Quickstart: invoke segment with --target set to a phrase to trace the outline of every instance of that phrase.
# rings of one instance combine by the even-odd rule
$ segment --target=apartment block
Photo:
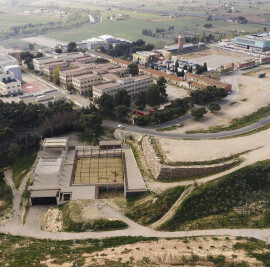
[[[89,65],[81,67],[77,67],[72,69],[62,70],[59,72],[59,76],[61,85],[67,86],[72,84],[72,78],[75,77],[82,75],[89,74],[91,74],[95,68],[95,65],[89,64]]]
[[[73,86],[79,94],[84,95],[92,86],[97,85],[102,83],[102,78],[100,75],[92,74],[87,74],[83,75],[75,77],[72,78],[72,84]]]
[[[19,80],[15,79],[14,73],[1,67],[0,68],[0,94],[7,95],[17,94],[22,92],[21,87],[21,83]]]
[[[70,62],[64,61],[61,60],[61,61],[50,63],[44,64],[43,71],[44,75],[50,78],[52,74],[54,69],[58,66],[60,66],[62,70],[63,69],[68,68],[70,66]]]
[[[125,89],[132,98],[135,98],[139,92],[144,91],[148,88],[147,87],[153,83],[153,79],[145,75],[144,75],[133,77],[119,78],[117,82],[111,83],[112,82],[101,84],[102,85],[93,86],[93,96],[94,98],[98,98],[103,94],[107,93],[105,94],[114,95],[118,90],[122,89]]]

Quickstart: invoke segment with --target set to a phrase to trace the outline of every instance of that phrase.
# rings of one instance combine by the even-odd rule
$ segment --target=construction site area
[[[34,178],[33,185],[29,186],[30,196],[29,201],[30,205],[36,205],[63,204],[71,200],[86,200],[99,198],[99,190],[124,190],[125,197],[127,197],[147,191],[145,184],[138,167],[132,151],[129,146],[122,146],[121,142],[117,141],[101,141],[99,146],[70,146],[68,138],[48,138],[43,141],[42,150],[34,174]]]
[[[74,171],[72,175],[72,185],[89,184],[115,184],[124,182],[124,164],[125,164],[123,151],[119,150],[108,151],[92,149],[86,150],[85,149],[78,151],[77,149],[75,157]]]

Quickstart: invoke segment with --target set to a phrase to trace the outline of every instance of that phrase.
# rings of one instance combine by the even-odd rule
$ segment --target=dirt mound
[[[63,223],[63,219],[62,212],[57,208],[51,208],[46,211],[41,220],[41,229],[44,231],[53,232],[57,232],[62,231]]]

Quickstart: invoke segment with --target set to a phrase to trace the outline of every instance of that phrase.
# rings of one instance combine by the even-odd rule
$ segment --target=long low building
[[[220,81],[209,78],[202,75],[200,75],[192,73],[187,72],[185,75],[185,76],[187,80],[192,82],[196,82],[205,86],[211,86],[219,88],[223,88],[226,92],[228,92],[232,90],[232,85],[225,82]],[[197,88],[200,89],[202,88]]]
[[[182,81],[183,83],[183,79],[182,77],[178,77],[174,75],[168,74],[164,72],[156,70],[151,68],[146,68],[148,69],[140,69],[140,73],[143,73],[150,76],[151,77],[157,79],[161,77],[164,77],[167,81],[169,83],[174,85],[181,86]]]
[[[119,78],[117,82],[113,83],[110,82],[95,86],[93,86],[93,96],[94,98],[98,98],[105,93],[110,95],[114,95],[118,90],[125,89],[132,98],[135,98],[139,92],[144,91],[153,83],[153,79],[150,77],[146,75],[142,75],[138,76],[132,77]]]
[[[36,205],[63,204],[71,200],[81,200],[94,199],[98,198],[100,190],[117,189],[124,189],[124,195],[127,197],[147,191],[145,184],[138,167],[134,156],[130,147],[122,147],[117,140],[117,143],[110,142],[109,147],[106,143],[106,150],[103,143],[100,147],[82,146],[71,146],[68,138],[50,138],[44,140],[41,153],[34,174],[34,178],[33,185],[28,188],[30,195],[29,201],[30,205]]]
[[[237,37],[235,37],[234,41],[235,45],[244,49],[252,50],[255,52],[263,52],[270,51],[270,32],[266,32],[264,33],[259,33],[253,34]]]

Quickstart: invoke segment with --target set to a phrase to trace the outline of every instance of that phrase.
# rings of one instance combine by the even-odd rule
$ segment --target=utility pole
[[[76,240],[75,239],[73,240],[74,248],[75,258],[75,262],[74,266],[77,267],[77,258],[76,245]]]

